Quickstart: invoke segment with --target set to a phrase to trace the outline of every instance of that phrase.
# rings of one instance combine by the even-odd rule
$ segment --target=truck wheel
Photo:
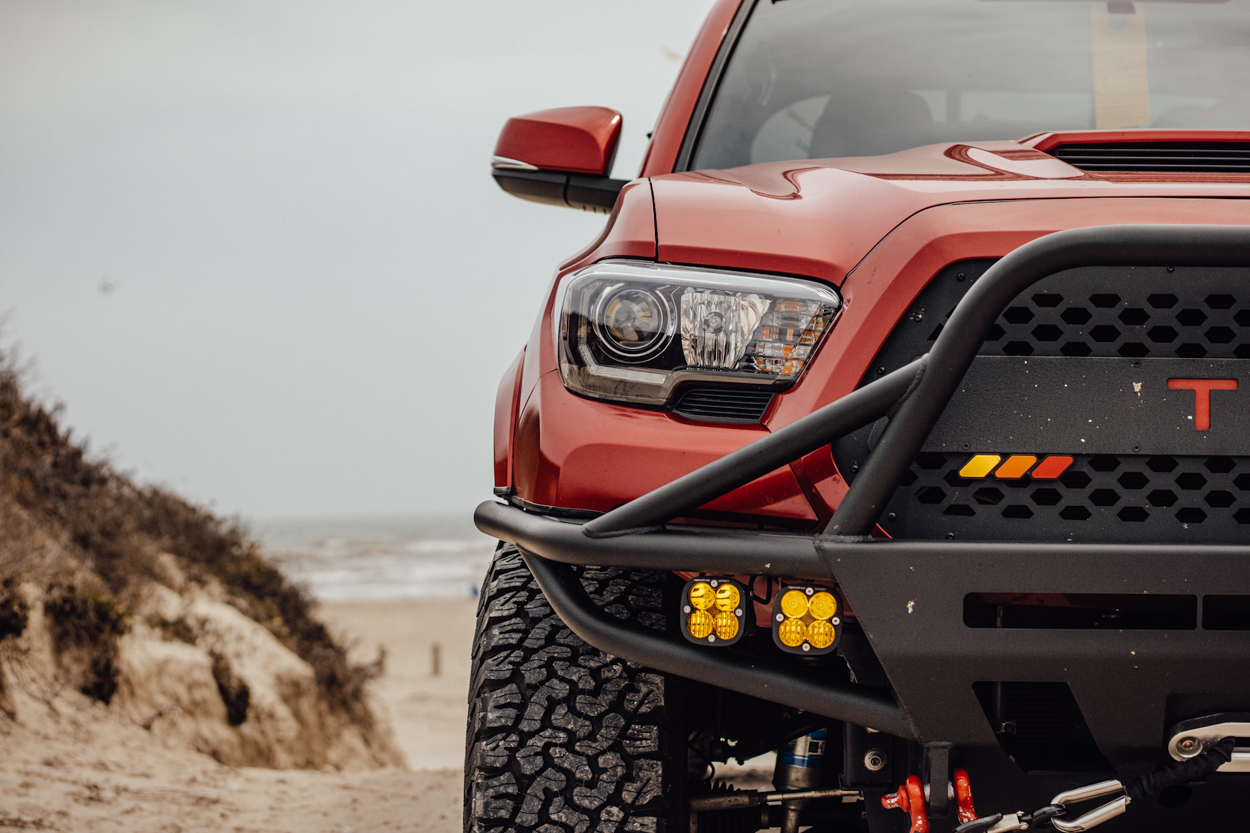
[[[514,831],[565,833],[645,831],[679,833],[689,826],[684,812],[687,757],[680,681],[607,655],[575,636],[553,612],[515,547],[501,544],[485,581],[479,604],[473,654],[465,776],[464,830],[468,833]],[[598,604],[614,615],[662,630],[665,574],[630,570],[585,568],[581,581]]]

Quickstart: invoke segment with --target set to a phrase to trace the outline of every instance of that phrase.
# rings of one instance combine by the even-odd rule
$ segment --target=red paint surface
[[[1195,395],[1194,426],[1197,431],[1208,431],[1211,427],[1211,391],[1236,391],[1238,387],[1238,381],[1234,379],[1169,379],[1168,388],[1174,390],[1193,390]]]
[[[651,185],[648,181],[641,180],[627,184],[619,196],[613,211],[599,237],[585,248],[562,263],[560,269],[562,273],[582,268],[596,261],[611,258],[629,258],[655,260],[657,253],[655,214]]]
[[[521,386],[521,368],[525,352],[523,348],[504,374],[497,390],[494,417],[494,480],[496,488],[507,488],[512,486],[512,469],[510,464],[513,454],[513,439],[517,416]]]
[[[616,151],[622,128],[622,116],[616,111],[601,107],[571,107],[541,111],[510,119],[503,128],[494,151],[496,156],[519,161],[547,170],[606,175]]]
[[[693,425],[669,414],[589,400],[568,392],[555,371],[544,374],[521,410],[515,443],[514,479],[519,497],[540,505],[606,511],[742,447],[766,434],[761,425]],[[790,469],[781,468],[705,506],[708,511],[763,515],[811,523],[817,519]]]

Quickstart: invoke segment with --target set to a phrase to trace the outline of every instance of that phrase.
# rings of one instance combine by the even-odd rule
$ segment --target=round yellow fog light
[[[703,610],[696,610],[688,616],[687,627],[690,634],[697,639],[703,639],[711,634],[715,626],[715,621],[712,615]]]
[[[819,620],[810,624],[807,629],[807,641],[816,649],[824,649],[829,647],[833,644],[835,635],[834,627],[827,621]]]
[[[720,612],[715,617],[714,623],[716,636],[721,639],[726,640],[732,640],[737,636],[739,628],[738,618],[731,612]]]
[[[716,593],[709,583],[703,582],[697,582],[691,585],[688,595],[691,606],[699,611],[704,611],[710,609],[716,601]]]
[[[810,600],[809,605],[810,611],[813,617],[820,620],[826,620],[832,618],[837,612],[837,602],[835,596],[831,593],[822,591],[815,594]]]
[[[778,637],[783,644],[788,647],[795,648],[799,646],[804,642],[806,633],[806,628],[802,621],[796,618],[790,618],[783,622],[778,629]]]
[[[790,590],[783,595],[780,602],[780,609],[785,616],[792,618],[801,618],[808,610],[808,600],[806,594],[800,590]]]
[[[735,585],[728,583],[723,583],[716,591],[716,598],[715,603],[718,610],[725,612],[732,613],[738,609],[741,601],[741,594]]]

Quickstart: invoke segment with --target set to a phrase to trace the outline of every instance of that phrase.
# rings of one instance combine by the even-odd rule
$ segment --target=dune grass
[[[358,721],[369,721],[363,686],[377,671],[373,666],[350,663],[346,650],[314,615],[312,598],[262,557],[258,546],[237,522],[224,519],[160,486],[140,486],[105,460],[96,458],[61,425],[60,410],[37,402],[23,393],[23,375],[11,358],[0,356],[0,638],[20,632],[27,616],[12,588],[20,581],[36,581],[45,587],[45,607],[59,645],[93,647],[93,676],[83,691],[107,703],[114,687],[112,664],[117,639],[131,624],[126,602],[147,583],[169,581],[158,560],[165,552],[173,555],[188,580],[202,583],[219,582],[236,608],[262,625],[312,666],[327,703]],[[39,548],[29,545],[36,538],[54,545]]]

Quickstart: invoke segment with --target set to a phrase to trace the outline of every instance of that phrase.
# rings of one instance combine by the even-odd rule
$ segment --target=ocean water
[[[405,517],[274,519],[252,521],[248,528],[261,544],[266,557],[295,581],[308,587],[316,598],[326,601],[437,597],[471,597],[478,594],[497,542],[476,530],[468,513],[463,516],[417,516]]]

